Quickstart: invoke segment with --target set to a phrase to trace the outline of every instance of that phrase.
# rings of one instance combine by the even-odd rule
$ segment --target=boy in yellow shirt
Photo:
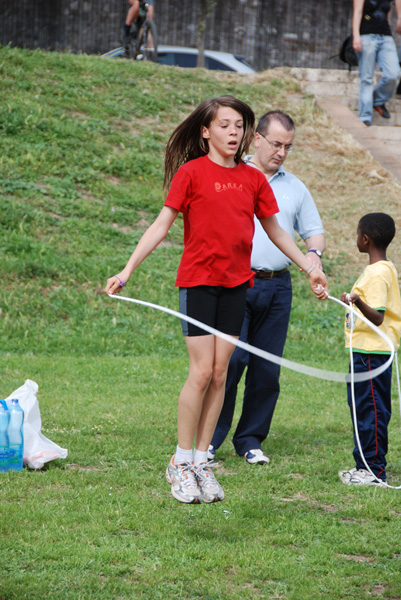
[[[370,213],[360,219],[357,231],[357,245],[359,252],[369,253],[369,264],[354,285],[350,294],[344,293],[340,299],[347,304],[351,304],[390,338],[396,350],[400,344],[401,322],[401,302],[396,269],[391,261],[387,260],[386,251],[395,234],[395,222],[389,215],[382,213]],[[392,370],[391,365],[380,375],[372,379],[354,383],[354,390],[358,432],[362,451],[367,464],[379,481],[369,473],[363,461],[354,435],[355,446],[353,451],[356,467],[349,470],[340,471],[339,476],[342,482],[349,485],[379,485],[386,480],[386,456],[388,448],[388,426],[391,416],[391,382]],[[346,317],[346,347],[349,347],[350,329],[350,319],[355,318],[352,339],[354,373],[372,371],[385,363],[391,353],[387,343],[364,322],[351,314]],[[347,393],[352,419],[351,389],[348,383]]]

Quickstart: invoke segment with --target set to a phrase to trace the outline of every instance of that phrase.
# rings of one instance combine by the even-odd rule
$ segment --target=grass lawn
[[[324,262],[332,296],[348,290],[367,261],[355,247],[356,224],[363,213],[379,210],[389,212],[401,228],[400,186],[347,135],[333,125],[282,68],[246,77],[108,60],[94,57],[0,48],[0,278],[0,369],[3,398],[29,378],[37,382],[44,435],[68,450],[68,459],[51,462],[43,470],[1,474],[0,600],[208,600],[401,599],[401,492],[379,488],[349,489],[338,480],[338,469],[352,466],[352,429],[344,385],[313,379],[282,369],[282,389],[271,432],[263,447],[272,460],[268,468],[250,467],[235,455],[229,438],[218,452],[218,477],[227,496],[223,503],[184,506],[172,499],[164,473],[176,443],[177,396],[187,374],[187,358],[178,320],[171,316],[112,300],[102,293],[107,277],[121,269],[141,234],[163,204],[162,179],[163,149],[175,125],[205,98],[231,92],[252,105],[257,115],[275,106],[290,112],[297,124],[296,149],[285,165],[308,185],[318,205],[328,237]],[[324,369],[346,372],[349,361],[343,347],[343,312],[336,304],[314,300],[304,276],[293,269],[294,301],[285,357]],[[174,280],[182,249],[182,223],[178,219],[164,244],[142,265],[124,294],[179,309]],[[401,433],[395,381],[393,417],[390,426],[389,483],[401,485]],[[388,252],[401,273],[401,238],[399,234]]]
[[[286,370],[283,374],[283,390],[273,424],[272,434],[264,445],[272,460],[268,468],[251,467],[235,456],[229,439],[220,449],[218,475],[227,496],[224,502],[211,505],[183,505],[173,500],[163,474],[175,443],[176,395],[187,371],[186,356],[168,359],[152,355],[131,357],[6,357],[3,383],[10,392],[10,384],[29,375],[39,383],[39,396],[44,434],[70,451],[67,459],[51,463],[42,471],[2,474],[2,558],[1,599],[149,598],[229,600],[233,598],[255,599],[346,598],[399,598],[401,590],[400,496],[398,491],[374,488],[349,489],[336,478],[338,469],[351,465],[352,432],[343,386],[306,378]],[[395,415],[390,440],[389,477],[392,482],[401,482],[399,416]]]

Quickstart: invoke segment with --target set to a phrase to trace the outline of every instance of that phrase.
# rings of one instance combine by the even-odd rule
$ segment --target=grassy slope
[[[286,166],[301,177],[313,192],[327,230],[328,246],[325,262],[334,296],[348,288],[367,259],[356,252],[355,230],[358,217],[371,210],[387,210],[401,226],[400,189],[353,141],[334,126],[280,69],[247,78],[51,53],[4,49],[0,49],[0,149],[1,341],[0,367],[5,396],[28,376],[38,381],[45,435],[69,449],[68,461],[52,463],[48,471],[3,477],[1,495],[7,517],[2,520],[2,536],[0,597],[8,600],[146,598],[221,600],[273,598],[324,598],[401,597],[399,493],[374,490],[350,490],[338,484],[335,471],[350,463],[351,429],[342,386],[313,380],[286,371],[282,379],[282,394],[267,447],[273,458],[270,470],[251,471],[234,456],[228,440],[222,448],[220,474],[228,499],[219,506],[184,507],[172,501],[162,473],[175,442],[176,395],[186,373],[186,359],[179,324],[174,318],[108,300],[101,292],[108,275],[120,269],[145,227],[158,212],[163,201],[162,184],[163,147],[175,125],[203,98],[231,92],[251,104],[257,114],[274,106],[290,111],[298,125],[295,151]],[[335,306],[314,301],[303,278],[294,270],[295,298],[286,356],[326,368],[344,370],[347,361],[342,348],[342,314]],[[182,229],[177,222],[164,245],[143,264],[126,294],[177,308],[174,278],[181,251]],[[396,415],[389,456],[394,480],[401,480],[400,439]],[[391,255],[401,271],[401,236],[391,246]]]
[[[204,98],[229,92],[252,104],[256,113],[278,106],[292,113],[298,125],[297,150],[287,161],[288,168],[300,175],[312,190],[327,229],[328,245],[325,264],[331,277],[333,293],[348,287],[367,258],[359,256],[354,244],[357,219],[366,211],[386,209],[400,222],[399,187],[382,173],[377,165],[315,107],[312,98],[302,98],[295,84],[279,70],[241,78],[224,74],[175,70],[156,65],[132,64],[89,57],[4,49],[0,50],[1,88],[0,128],[1,132],[0,207],[1,273],[3,284],[0,293],[2,351],[113,353],[149,352],[148,340],[174,354],[181,345],[177,322],[165,316],[160,329],[150,311],[113,305],[100,293],[108,276],[122,267],[147,223],[157,214],[163,202],[162,181],[163,148],[175,124]],[[180,223],[174,226],[166,244],[143,265],[126,293],[173,307],[177,306],[173,285],[181,248],[182,233]],[[314,301],[301,285],[299,303],[302,327],[293,334],[301,337]],[[332,308],[318,307],[313,320],[325,321]],[[400,263],[401,245],[399,239],[392,246],[393,257]],[[127,335],[127,325],[144,336]],[[81,345],[83,322],[85,326],[85,346]],[[109,332],[119,336],[118,348]],[[329,320],[339,325],[334,313]],[[376,170],[379,177],[369,175]]]

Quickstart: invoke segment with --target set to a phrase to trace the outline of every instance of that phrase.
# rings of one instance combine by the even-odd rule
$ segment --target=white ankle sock
[[[177,444],[176,453],[174,459],[174,464],[188,463],[192,463],[192,448],[189,450],[181,449]]]
[[[193,456],[193,464],[196,466],[200,464],[200,463],[204,463],[208,462],[207,453],[208,455],[207,451],[201,451],[195,448]]]

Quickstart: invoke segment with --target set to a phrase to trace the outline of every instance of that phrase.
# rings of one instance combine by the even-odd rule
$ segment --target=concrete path
[[[343,129],[352,135],[373,157],[386,170],[401,183],[401,98],[395,98],[387,105],[391,113],[391,119],[385,120],[375,112],[372,123],[369,128],[359,121],[357,114],[357,106],[359,79],[358,73],[343,70],[301,69],[292,68],[289,73],[299,81],[303,92],[315,95],[318,105]]]

